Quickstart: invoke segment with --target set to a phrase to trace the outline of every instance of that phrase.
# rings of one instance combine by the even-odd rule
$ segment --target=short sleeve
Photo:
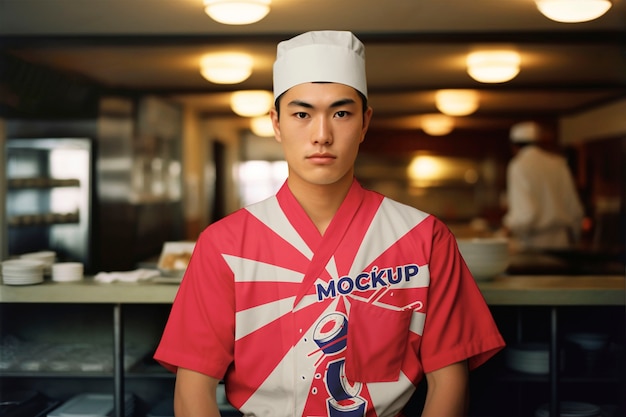
[[[428,307],[420,351],[421,360],[425,372],[430,372],[463,360],[468,360],[469,368],[474,369],[482,364],[504,347],[505,343],[497,328],[490,311],[475,281],[460,254],[454,236],[441,221],[436,220],[433,225],[433,242],[430,263],[430,282],[428,300]]]
[[[159,345],[153,358],[174,373],[178,367],[189,369],[217,378],[222,378],[233,359],[234,331],[234,286],[232,273],[213,243],[212,235],[209,227],[199,238],[175,299]]]

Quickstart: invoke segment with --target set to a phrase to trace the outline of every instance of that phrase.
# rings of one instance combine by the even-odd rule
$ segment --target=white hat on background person
[[[525,121],[516,124],[511,127],[510,132],[510,140],[514,143],[522,143],[537,142],[541,140],[541,129],[538,123],[531,121]]]
[[[277,49],[277,56],[273,69],[274,100],[293,86],[309,82],[329,82],[345,84],[354,88],[367,98],[367,91],[365,67],[365,54],[364,45],[355,35],[348,31],[314,31],[304,33],[288,40],[279,43]]]

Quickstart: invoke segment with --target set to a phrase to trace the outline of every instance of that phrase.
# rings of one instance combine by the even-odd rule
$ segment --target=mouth
[[[329,153],[315,153],[306,157],[306,159],[316,164],[328,164],[332,162],[337,158],[333,155]]]

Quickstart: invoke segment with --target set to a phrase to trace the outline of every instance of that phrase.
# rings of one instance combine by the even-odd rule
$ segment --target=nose
[[[315,121],[312,135],[312,139],[315,144],[329,145],[333,143],[332,133],[331,122],[324,117],[320,117]]]

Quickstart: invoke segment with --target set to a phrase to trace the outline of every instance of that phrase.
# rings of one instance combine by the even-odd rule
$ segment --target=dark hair
[[[368,107],[368,101],[367,97],[360,92],[361,91],[356,90],[360,98],[361,98],[362,104],[363,113],[365,113]],[[283,93],[279,96],[278,96],[274,103],[278,118],[280,115],[280,109],[279,107],[281,98],[282,98],[285,93]],[[321,83],[323,82],[318,82]]]

